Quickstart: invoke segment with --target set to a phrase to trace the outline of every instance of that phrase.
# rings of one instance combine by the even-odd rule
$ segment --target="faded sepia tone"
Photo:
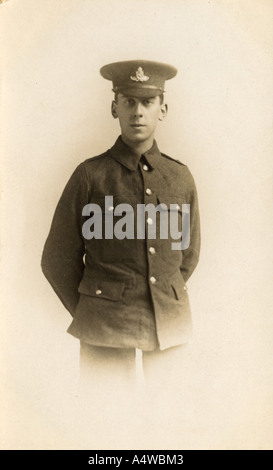
[[[36,0],[8,0],[0,5],[1,39],[1,338],[1,449],[121,449],[125,448],[186,449],[269,449],[273,445],[272,308],[272,136],[273,98],[272,21],[273,5],[271,1],[187,0],[158,1],[86,0],[61,2]],[[133,401],[121,399],[102,411],[100,401],[86,408],[79,396],[79,344],[66,331],[71,319],[51,290],[41,273],[40,264],[42,250],[56,204],[67,180],[78,163],[109,148],[117,137],[119,129],[110,112],[112,89],[99,75],[100,67],[109,62],[134,58],[150,59],[174,64],[180,73],[167,86],[168,117],[159,127],[156,138],[161,150],[189,165],[197,184],[201,214],[202,250],[199,265],[188,285],[193,315],[194,331],[186,361],[177,365],[178,382],[184,395],[168,392],[163,405],[156,395],[150,404],[145,397],[142,372],[138,367],[138,391]],[[164,377],[158,386],[159,393],[168,389],[169,378]]]

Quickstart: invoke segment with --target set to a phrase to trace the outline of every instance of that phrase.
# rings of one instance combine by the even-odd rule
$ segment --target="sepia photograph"
[[[0,145],[1,171],[1,245],[0,450],[87,450],[97,452],[88,464],[106,464],[102,450],[150,450],[182,452],[170,458],[178,464],[183,463],[182,450],[273,450],[273,256],[272,252],[273,162],[273,0],[110,0],[7,0],[0,2],[1,122]],[[123,461],[111,456],[117,467]]]

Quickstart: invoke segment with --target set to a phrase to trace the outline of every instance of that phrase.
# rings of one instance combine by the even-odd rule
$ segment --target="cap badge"
[[[145,75],[143,70],[142,67],[138,67],[138,68],[135,73],[135,76],[130,76],[130,79],[137,82],[144,82],[148,81],[150,77]]]

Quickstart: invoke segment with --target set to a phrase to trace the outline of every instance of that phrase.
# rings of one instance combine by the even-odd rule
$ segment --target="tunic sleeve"
[[[48,236],[46,240],[42,255],[41,263],[42,271],[63,304],[72,316],[79,300],[78,287],[83,275],[84,265],[83,257],[85,252],[85,244],[81,233],[82,223],[82,210],[88,199],[88,182],[86,172],[83,164],[80,164],[75,170],[64,189],[56,208]]]
[[[185,250],[183,250],[183,259],[182,264],[180,269],[184,279],[186,283],[190,277],[195,269],[198,263],[200,254],[200,246],[201,242],[200,231],[200,220],[198,198],[196,187],[194,180],[189,170],[188,171],[187,179],[188,189],[188,201],[190,205],[190,243],[189,247]]]

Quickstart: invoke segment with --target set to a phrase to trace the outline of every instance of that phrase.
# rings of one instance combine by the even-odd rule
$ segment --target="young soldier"
[[[193,178],[186,165],[160,152],[154,139],[157,124],[167,116],[167,106],[164,102],[164,82],[176,75],[177,70],[170,65],[141,60],[112,63],[101,68],[101,76],[112,81],[115,98],[112,104],[112,115],[120,121],[121,133],[112,148],[100,155],[88,159],[78,166],[68,182],[58,203],[42,257],[42,271],[73,318],[67,332],[80,339],[82,367],[88,369],[95,383],[104,380],[113,385],[120,379],[135,375],[135,350],[142,350],[144,371],[165,365],[168,371],[171,359],[188,339],[191,328],[191,316],[186,283],[198,264],[200,244],[199,219],[197,195]],[[182,204],[190,217],[190,244],[184,249],[173,249],[173,239],[168,227],[167,236],[160,233],[160,218],[165,212],[169,224],[175,212],[180,228],[182,220]],[[153,218],[146,210],[145,227],[139,228],[138,207],[149,207],[161,207]],[[126,223],[122,219],[123,213],[118,210],[121,204],[126,204]],[[128,229],[125,236],[118,222]],[[149,229],[154,235],[150,238]]]

